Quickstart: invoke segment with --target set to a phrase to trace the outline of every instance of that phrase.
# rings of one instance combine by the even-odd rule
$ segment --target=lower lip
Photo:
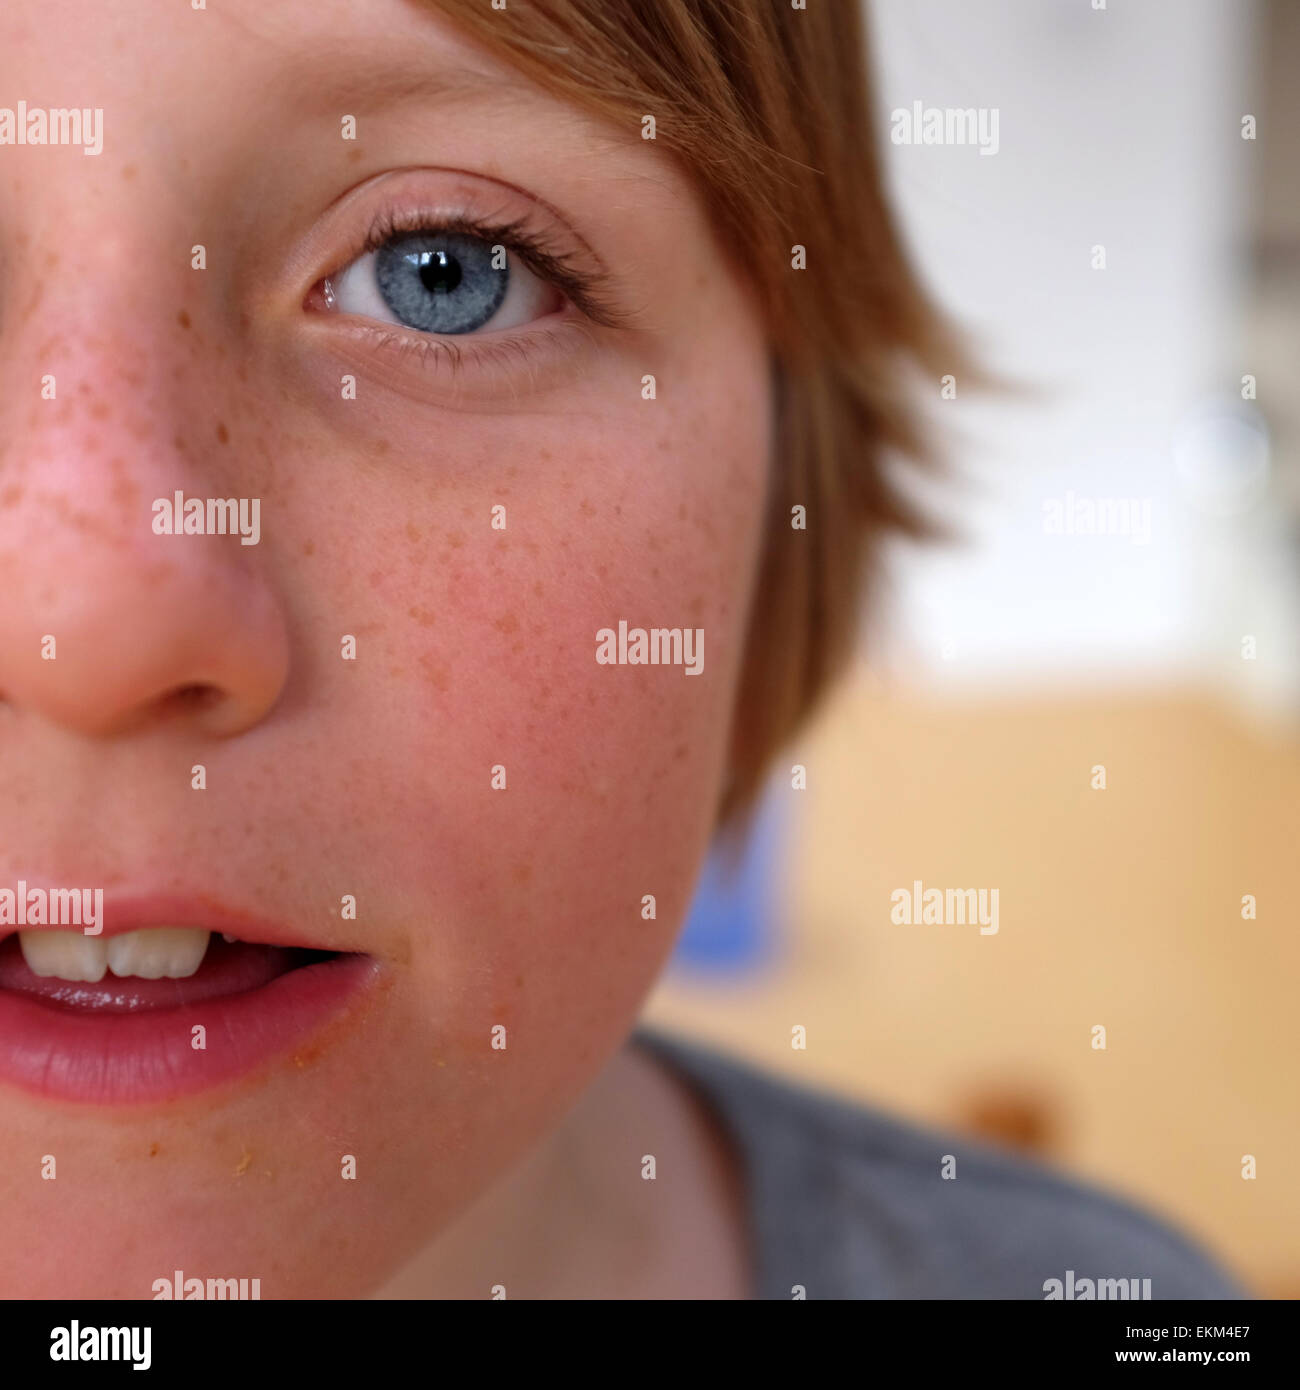
[[[132,1010],[72,1009],[9,989],[0,989],[0,1080],[42,1097],[104,1105],[162,1103],[235,1081],[291,1052],[355,1005],[376,977],[376,964],[367,956],[341,955],[292,969],[255,988],[169,1007],[150,1007]],[[204,1028],[206,1047],[194,1047],[194,1028]]]

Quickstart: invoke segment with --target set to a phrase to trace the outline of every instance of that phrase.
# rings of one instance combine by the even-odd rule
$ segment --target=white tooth
[[[37,976],[59,978],[70,981],[99,982],[108,968],[108,947],[102,938],[77,931],[44,930],[19,932],[20,948],[29,969]]]
[[[167,978],[185,978],[195,974],[203,960],[210,937],[207,930],[180,928],[149,928],[124,933],[110,938],[107,943],[107,967],[116,976],[133,976],[150,979]]]
[[[238,940],[235,936],[226,933],[222,933],[222,938],[225,943],[232,944]]]

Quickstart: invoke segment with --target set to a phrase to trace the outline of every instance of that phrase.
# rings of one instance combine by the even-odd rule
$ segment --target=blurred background
[[[1292,384],[1300,359],[1300,4],[1281,0],[943,0],[870,0],[879,141],[894,197],[922,275],[991,367],[1027,389],[995,396],[933,382],[934,420],[947,443],[951,472],[922,493],[963,535],[959,545],[894,548],[855,670],[779,765],[738,872],[710,862],[672,969],[651,999],[646,1020],[929,1125],[985,1136],[1141,1201],[1201,1240],[1257,1295],[1300,1297],[1300,1004],[1300,853],[1300,397]],[[891,922],[891,893],[914,885],[999,890],[999,930]],[[998,113],[996,154],[968,145],[891,143],[891,113],[917,104]]]

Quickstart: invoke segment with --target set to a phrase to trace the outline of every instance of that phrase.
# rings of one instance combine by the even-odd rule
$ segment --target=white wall
[[[870,0],[878,118],[888,174],[918,265],[937,296],[971,331],[990,365],[1042,391],[1037,399],[978,399],[958,383],[958,400],[935,404],[957,469],[970,483],[944,483],[939,500],[973,544],[899,556],[889,663],[917,676],[970,686],[1193,680],[1234,690],[1258,704],[1289,705],[1297,694],[1295,581],[1282,511],[1271,491],[1265,418],[1268,392],[1285,388],[1246,352],[1250,179],[1257,146],[1240,138],[1242,113],[1255,111],[1255,9],[1250,0],[1110,0],[1105,11],[1079,0]],[[890,113],[919,101],[931,107],[998,108],[998,152],[987,156],[970,146],[891,144]],[[1148,500],[1151,538],[1044,534],[1045,503],[1075,497]],[[1259,409],[1240,400],[1240,377],[1250,371],[1260,377]],[[1241,637],[1257,636],[1258,661],[1241,661]],[[1105,246],[1106,269],[1090,267],[1095,245]]]

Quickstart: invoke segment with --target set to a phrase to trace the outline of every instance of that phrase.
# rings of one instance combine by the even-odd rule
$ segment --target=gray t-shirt
[[[722,1055],[643,1027],[633,1036],[694,1089],[732,1138],[744,1171],[757,1263],[756,1296],[789,1300],[802,1288],[807,1298],[868,1299],[916,1298],[1029,1299],[1133,1296],[1158,1300],[1240,1298],[1244,1294],[1203,1255],[1174,1232],[1122,1202],[964,1138],[948,1137],[893,1121],[865,1108],[770,1077]]]

